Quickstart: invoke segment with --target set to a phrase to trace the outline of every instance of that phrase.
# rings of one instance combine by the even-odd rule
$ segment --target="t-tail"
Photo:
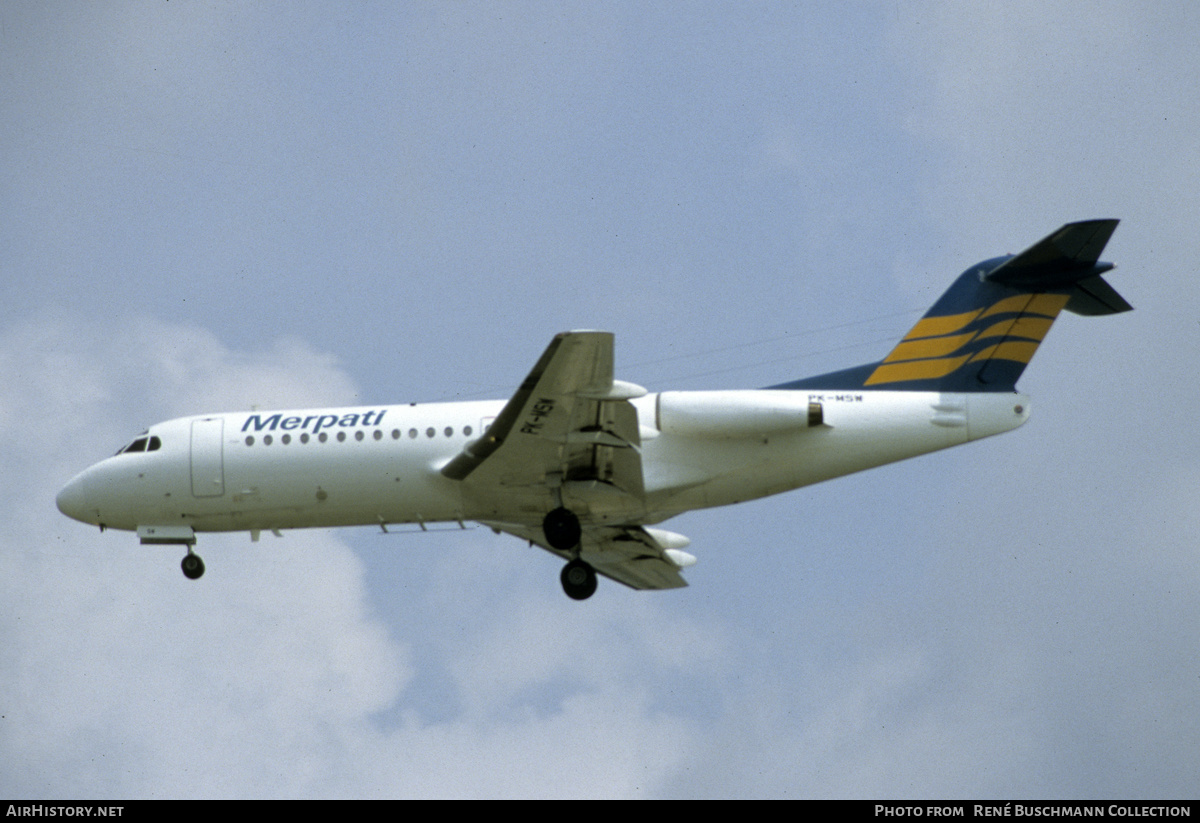
[[[774,388],[865,388],[906,391],[976,392],[1010,392],[1062,309],[1083,315],[1107,315],[1133,308],[1101,277],[1114,266],[1098,259],[1119,221],[1106,219],[1069,223],[1018,255],[989,259],[969,268],[882,361],[822,376],[791,382]]]

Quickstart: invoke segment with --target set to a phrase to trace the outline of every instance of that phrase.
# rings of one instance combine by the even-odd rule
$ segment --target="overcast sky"
[[[9,510],[0,528],[0,796],[89,797],[1195,797],[1200,747],[1200,439],[1195,368],[1200,345],[1200,71],[1200,6],[1190,2],[1017,2],[997,3],[445,3],[3,2],[0,14],[0,482]],[[692,537],[689,589],[639,594],[607,581],[583,604],[562,595],[555,557],[484,529],[384,536],[372,529],[200,536],[207,575],[187,582],[175,548],[141,548],[133,534],[92,530],[57,513],[53,495],[72,476],[159,419],[251,407],[507,398],[558,330],[597,327],[617,334],[617,377],[657,389],[758,387],[880,358],[963,269],[979,260],[1023,249],[1069,220],[1121,218],[1104,258],[1119,266],[1108,279],[1137,309],[1120,317],[1060,319],[1020,384],[1034,399],[1031,423],[1005,436],[740,507],[687,514],[667,526]]]

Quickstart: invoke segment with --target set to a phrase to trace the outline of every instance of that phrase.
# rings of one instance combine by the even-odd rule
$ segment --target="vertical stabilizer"
[[[775,388],[875,388],[893,390],[961,392],[1014,391],[1017,381],[1063,308],[1082,315],[1101,315],[1130,310],[1131,306],[1100,276],[1114,266],[1099,262],[1099,256],[1116,227],[1118,220],[1096,220],[1067,224],[1020,254],[983,261],[965,272],[882,361],[829,375],[793,382]]]

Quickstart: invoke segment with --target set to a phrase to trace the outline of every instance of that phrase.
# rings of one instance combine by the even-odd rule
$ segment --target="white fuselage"
[[[545,483],[489,486],[485,491],[442,475],[440,469],[483,433],[506,401],[488,401],[208,415],[176,419],[153,426],[146,435],[158,439],[153,450],[125,452],[98,463],[74,478],[58,497],[61,510],[78,520],[128,531],[148,526],[188,526],[196,532],[486,520],[537,523],[556,504],[573,509],[583,522],[654,523],[688,510],[726,505],[777,493],[1014,429],[1028,418],[1029,401],[1024,395],[1005,393],[952,394],[931,392],[758,390],[722,392],[666,392],[633,399],[638,416],[645,495],[604,494],[597,483],[561,485],[553,498]]]

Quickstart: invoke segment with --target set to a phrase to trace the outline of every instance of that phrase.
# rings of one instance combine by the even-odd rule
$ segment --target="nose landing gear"
[[[188,552],[183,559],[181,565],[183,573],[188,579],[194,580],[199,578],[204,574],[205,566],[200,556],[192,552],[189,546]]]
[[[187,553],[181,563],[182,571],[187,578],[194,580],[202,576],[206,568],[201,558],[192,551],[196,541],[195,533],[191,525],[139,525],[136,530],[142,545],[182,545],[186,547]]]

